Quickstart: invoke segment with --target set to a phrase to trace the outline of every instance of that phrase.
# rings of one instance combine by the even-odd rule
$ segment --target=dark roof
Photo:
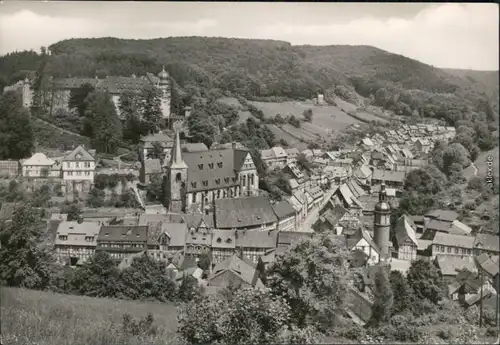
[[[418,243],[415,233],[416,231],[416,227],[412,220],[409,216],[402,215],[397,221],[395,228],[395,234],[397,245],[400,246],[409,238],[417,247]]]
[[[275,231],[245,230],[236,230],[235,235],[236,243],[236,247],[249,248],[275,248],[276,246],[278,233]]]
[[[337,226],[338,223],[341,219],[347,212],[347,210],[343,207],[339,205],[335,205],[332,209],[327,210],[323,215],[324,219],[329,222],[332,226]]]
[[[223,249],[221,248],[230,249],[234,249],[236,245],[236,236],[235,231],[229,230],[221,230],[216,229],[212,230],[212,245],[211,243],[212,248]]]
[[[438,210],[440,209],[430,212],[424,216],[426,216],[426,217],[448,222],[452,222],[457,219],[459,215],[454,211],[448,210]]]
[[[257,196],[253,197],[249,197],[233,199],[219,199],[215,201],[215,220],[216,228],[223,229],[249,227],[276,222],[278,220],[275,214],[268,198],[264,196]]]
[[[278,242],[278,246],[289,246],[294,244],[300,241],[305,240],[312,238],[313,234],[312,232],[279,232],[277,242]]]
[[[473,249],[474,238],[469,236],[457,235],[453,234],[449,234],[441,232],[437,232],[434,238],[432,243],[435,245],[451,246],[456,247],[468,249]]]
[[[207,228],[214,228],[214,216],[212,215],[200,214],[192,213],[194,214],[189,214],[183,215],[182,219],[186,222],[188,228],[194,227],[196,228],[200,227],[203,223],[205,224]]]
[[[476,236],[474,243],[474,247],[476,247],[479,245],[483,246],[480,248],[490,251],[494,251],[498,253],[500,250],[499,236],[488,234],[481,233]]]
[[[175,223],[163,222],[161,226],[161,233],[166,235],[170,240],[169,246],[174,247],[184,247],[186,243],[186,239],[188,231],[185,223]]]
[[[290,203],[286,201],[282,201],[272,206],[277,217],[281,220],[295,215],[295,211],[293,207]]]
[[[89,84],[93,86],[95,88],[99,82],[99,80],[95,78],[56,78],[58,79],[53,79],[53,87],[60,89],[72,89],[79,88],[84,84]]]
[[[128,91],[138,91],[144,88],[149,85],[153,85],[150,81],[144,78],[128,77],[111,76],[107,76],[105,80],[99,80],[99,83],[97,84],[97,88],[105,90],[112,94],[117,94],[122,93]]]
[[[193,192],[224,188],[239,185],[237,177],[236,171],[240,170],[249,151],[238,149],[225,149],[221,150],[215,150],[199,152],[186,152],[181,155],[188,168],[188,175],[187,192]]]
[[[370,246],[378,253],[380,253],[380,251],[378,247],[375,243],[373,239],[367,231],[360,228],[355,233],[352,237],[349,237],[346,241],[347,248],[350,250],[355,247],[358,242],[362,239],[365,239]]]
[[[148,238],[148,226],[102,226],[97,240],[98,242],[102,241],[127,242],[147,242]]]

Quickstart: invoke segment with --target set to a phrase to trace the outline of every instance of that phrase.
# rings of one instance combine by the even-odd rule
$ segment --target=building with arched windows
[[[165,169],[167,189],[165,205],[172,213],[191,212],[206,212],[212,209],[216,200],[258,195],[259,178],[255,164],[249,151],[245,149],[228,148],[198,152],[182,152],[179,134],[177,130],[174,146],[169,156],[170,160],[165,159]]]

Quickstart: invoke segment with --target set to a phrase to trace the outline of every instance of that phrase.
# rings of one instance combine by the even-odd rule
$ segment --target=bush
[[[340,333],[340,335],[348,339],[353,340],[357,340],[361,339],[366,336],[367,333],[365,329],[356,325],[350,327],[344,331]]]
[[[150,313],[145,317],[139,320],[135,320],[130,314],[127,313],[123,315],[123,322],[122,324],[124,333],[129,335],[136,336],[142,336],[146,335],[148,336],[152,336],[156,335],[157,331],[157,327],[153,326],[154,318],[152,314]]]
[[[449,328],[445,329],[443,329],[439,330],[438,335],[438,337],[444,340],[449,340],[454,338],[455,336],[454,332]]]
[[[488,327],[485,333],[486,336],[497,337],[499,333],[498,329],[495,327]]]

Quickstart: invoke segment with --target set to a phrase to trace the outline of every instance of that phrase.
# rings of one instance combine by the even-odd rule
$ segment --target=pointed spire
[[[170,164],[170,168],[187,168],[187,164],[183,161],[180,140],[180,134],[179,130],[176,130],[175,133],[176,136],[173,148],[172,149]]]
[[[385,202],[387,198],[387,193],[386,189],[385,182],[382,182],[381,187],[379,194],[379,202]]]

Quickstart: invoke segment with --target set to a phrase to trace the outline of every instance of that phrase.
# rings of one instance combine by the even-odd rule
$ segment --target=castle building
[[[379,194],[379,201],[376,205],[374,209],[374,241],[376,245],[380,251],[380,261],[387,261],[390,257],[390,230],[391,224],[390,220],[391,214],[391,208],[388,202],[386,188],[383,182]]]
[[[49,91],[47,96],[51,111],[53,112],[59,109],[69,110],[69,102],[72,90],[80,88],[83,84],[87,84],[91,86],[96,90],[108,92],[111,96],[113,102],[119,115],[119,110],[120,96],[126,92],[139,92],[149,86],[153,86],[159,89],[161,94],[161,107],[164,119],[168,119],[171,115],[170,111],[171,95],[171,84],[170,77],[163,67],[162,71],[156,77],[153,73],[148,73],[144,76],[140,77],[133,76],[129,77],[109,76],[102,79],[96,78],[49,78]],[[23,106],[27,108],[31,107],[33,100],[32,80],[26,79],[15,84],[4,88],[4,92],[11,91],[21,91]]]
[[[164,169],[166,176],[166,206],[172,213],[190,212],[194,211],[205,212],[213,208],[215,200],[229,198],[236,198],[244,196],[253,196],[258,195],[258,188],[259,180],[256,167],[249,151],[244,149],[229,148],[196,152],[182,152],[180,142],[179,131],[176,131],[176,139],[169,158],[164,160]]]

